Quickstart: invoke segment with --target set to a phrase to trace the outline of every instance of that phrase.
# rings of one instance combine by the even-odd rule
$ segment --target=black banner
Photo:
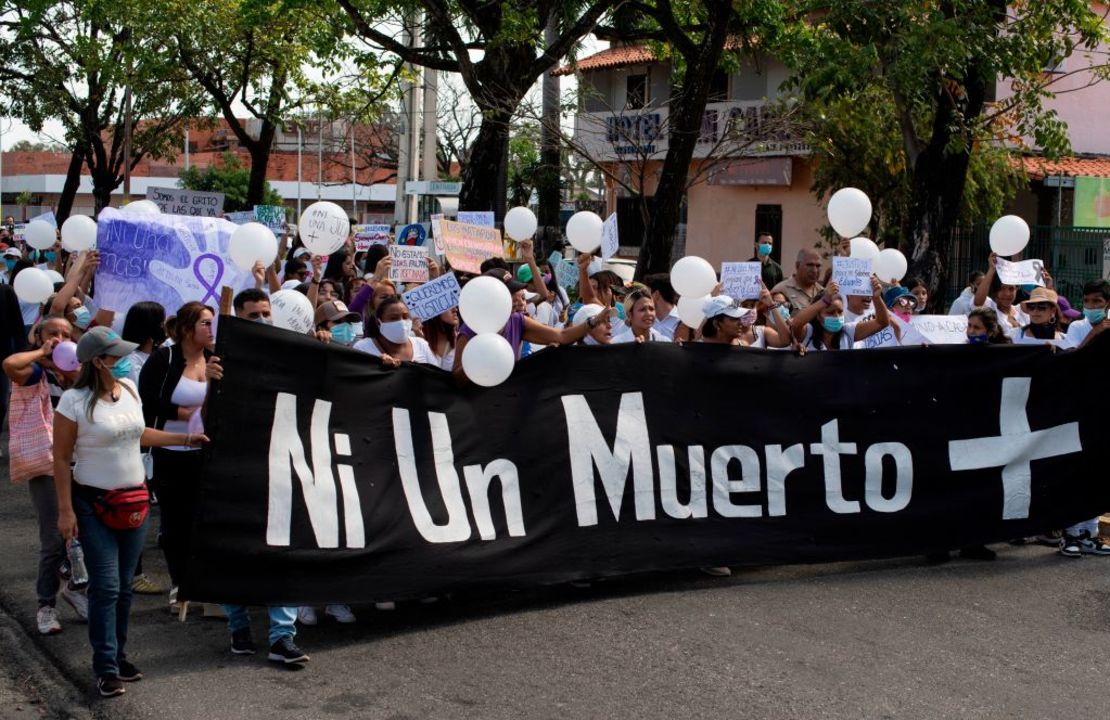
[[[1110,349],[1107,337],[1081,351],[1054,354],[1046,348],[956,346],[795,354],[714,346],[655,344],[548,349],[521,361],[508,381],[496,389],[458,388],[448,373],[419,365],[384,371],[373,357],[262,325],[221,317],[218,352],[225,376],[210,395],[208,431],[212,438],[183,595],[192,599],[286,604],[397,599],[481,586],[522,586],[649,570],[719,565],[777,564],[907,555],[1029,535],[1094,517],[1110,506],[1105,473],[1110,458],[1103,379]]]

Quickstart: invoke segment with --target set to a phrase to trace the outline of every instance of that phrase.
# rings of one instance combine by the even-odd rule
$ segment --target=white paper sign
[[[429,272],[427,262],[427,249],[423,246],[389,245],[389,252],[391,263],[389,276],[391,281],[404,283],[417,282],[427,282],[429,278]]]
[[[723,262],[721,268],[721,277],[722,293],[736,300],[744,300],[759,299],[762,290],[761,277],[761,262]]]
[[[222,213],[225,199],[225,193],[196,191],[177,188],[147,187],[146,198],[157,204],[162,213],[198,217],[220,217]]]
[[[838,257],[833,257],[833,267],[832,278],[839,286],[841,295],[848,296],[872,296],[873,292],[871,283],[872,269],[872,260],[868,258]]]
[[[1029,284],[1045,287],[1044,270],[1044,262],[1036,259],[1014,262],[1000,258],[996,258],[996,269],[999,279],[1003,284],[1019,286]]]
[[[447,253],[442,239],[440,222],[444,219],[444,214],[443,213],[430,215],[430,222],[433,239],[435,253],[442,257]]]
[[[927,343],[936,345],[947,344],[966,344],[967,316],[961,315],[914,315],[912,319],[912,327],[925,337]]]
[[[456,222],[460,223],[483,226],[484,227],[495,227],[494,211],[459,211],[457,215]]]
[[[449,272],[408,292],[403,293],[402,298],[410,313],[422,321],[426,321],[458,305],[461,288],[454,274]]]
[[[619,251],[619,239],[617,214],[613,212],[604,222],[602,230],[601,253],[603,259],[609,259]]]
[[[1033,336],[1024,334],[1019,331],[1011,336],[1013,343],[1017,345],[1051,345],[1065,348],[1070,346],[1063,339],[1057,340],[1040,339]]]
[[[356,251],[366,251],[374,244],[388,245],[392,236],[389,224],[358,224],[353,227],[354,235],[354,245]]]
[[[894,326],[889,325],[861,341],[854,343],[854,349],[870,349],[892,347],[899,347],[899,342],[894,330]]]

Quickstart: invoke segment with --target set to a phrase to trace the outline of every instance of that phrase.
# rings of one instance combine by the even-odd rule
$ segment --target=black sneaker
[[[121,660],[118,664],[118,671],[117,675],[118,679],[124,682],[132,682],[140,680],[144,677],[142,673],[134,664],[127,660]]]
[[[285,636],[280,639],[271,645],[269,651],[268,660],[279,663],[288,664],[298,664],[307,662],[310,657],[298,648],[291,637]]]
[[[238,655],[252,655],[257,652],[257,648],[252,638],[250,628],[243,628],[233,632],[231,638],[231,653]]]
[[[103,697],[111,697],[120,695],[124,693],[125,689],[120,679],[114,675],[104,675],[97,678],[97,686],[99,694]]]

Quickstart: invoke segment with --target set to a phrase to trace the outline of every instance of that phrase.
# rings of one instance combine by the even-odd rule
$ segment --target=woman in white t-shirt
[[[996,263],[998,259],[998,255],[992,252],[989,257],[987,272],[977,286],[972,305],[973,309],[983,307],[988,307],[994,310],[997,314],[1000,325],[1009,333],[1013,333],[1029,323],[1029,318],[1014,302],[1017,296],[1017,286],[1001,283],[996,274]],[[987,296],[990,291],[994,291],[994,298]]]
[[[86,332],[77,345],[77,359],[84,364],[73,388],[64,392],[54,415],[54,475],[58,501],[58,529],[66,540],[80,536],[89,576],[88,599],[89,638],[93,651],[93,667],[100,695],[107,697],[124,693],[122,682],[141,680],[143,674],[126,658],[125,647],[134,568],[142,548],[147,526],[145,480],[140,445],[200,447],[208,439],[203,435],[164,432],[146,427],[138,392],[127,378],[131,366],[127,357],[138,346],[125,341],[107,327],[97,327]],[[134,491],[127,506],[113,506],[113,491]]]
[[[872,276],[873,303],[876,318],[845,324],[843,301],[839,294],[839,285],[834,281],[830,282],[819,299],[797,313],[791,323],[795,338],[808,350],[843,350],[852,349],[854,343],[871,336],[889,325],[890,321],[886,305],[882,300],[882,287],[876,277]]]
[[[453,307],[422,324],[422,333],[433,353],[439,360],[439,366],[443,369],[449,371],[453,370],[457,334],[460,321],[457,307]]]
[[[1050,289],[1039,287],[1032,291],[1028,300],[1021,303],[1021,309],[1029,317],[1029,322],[1011,335],[1017,343],[1056,342],[1064,339],[1064,335],[1059,331],[1059,315],[1058,296],[1056,292]]]
[[[671,342],[668,338],[654,328],[655,320],[655,313],[654,302],[649,290],[645,288],[632,291],[626,297],[623,303],[626,321],[625,328],[613,337],[612,341],[615,345],[620,343],[653,341],[658,342]]]
[[[397,367],[403,361],[441,366],[441,362],[424,339],[412,334],[412,322],[407,308],[399,297],[393,296],[384,299],[377,307],[372,317],[374,321],[366,327],[366,337],[354,345],[355,349],[380,358],[385,366]]]

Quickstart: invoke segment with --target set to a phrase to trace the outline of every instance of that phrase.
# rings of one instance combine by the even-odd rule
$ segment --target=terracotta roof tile
[[[571,75],[577,72],[614,68],[651,62],[656,59],[647,47],[640,45],[612,47],[580,60],[575,64],[563,66],[553,71],[552,75],[559,76]]]
[[[1060,175],[1074,177],[1082,176],[1091,177],[1110,178],[1110,156],[1074,157],[1067,157],[1056,160],[1048,160],[1042,157],[1032,156],[1025,156],[1014,159],[1014,163],[1024,165],[1024,169],[1031,179],[1042,180],[1047,176],[1056,176]]]

